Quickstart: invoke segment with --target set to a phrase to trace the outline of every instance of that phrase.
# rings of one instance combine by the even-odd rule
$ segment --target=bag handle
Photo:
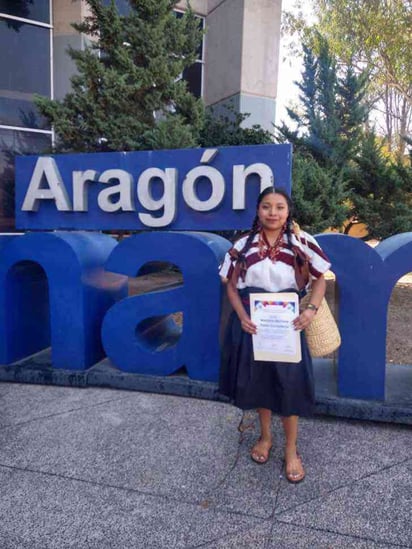
[[[298,288],[300,291],[305,289],[310,280],[309,261],[307,254],[298,246],[293,246],[294,262],[295,277]],[[292,230],[298,242],[303,246],[300,236],[300,229],[299,225],[295,222],[293,222]]]

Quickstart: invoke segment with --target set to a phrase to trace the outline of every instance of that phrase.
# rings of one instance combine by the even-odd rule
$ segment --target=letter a
[[[40,200],[54,200],[57,210],[62,211],[71,211],[72,209],[63,180],[54,159],[50,157],[39,157],[36,164],[22,207],[22,211],[37,211]],[[41,188],[43,175],[48,185],[48,188]]]

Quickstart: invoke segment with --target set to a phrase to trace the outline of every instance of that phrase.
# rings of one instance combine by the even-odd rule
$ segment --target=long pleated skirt
[[[301,335],[302,361],[297,363],[255,361],[253,357],[252,336],[242,330],[241,325],[236,313],[232,312],[227,326],[223,344],[219,386],[220,393],[228,397],[234,405],[244,410],[259,408],[269,409],[274,413],[284,417],[292,415],[309,416],[313,413],[314,405],[314,384],[312,362],[303,331]],[[250,312],[246,301],[249,293],[261,293],[266,291],[259,288],[249,288],[240,291],[241,296],[244,301],[246,310]]]

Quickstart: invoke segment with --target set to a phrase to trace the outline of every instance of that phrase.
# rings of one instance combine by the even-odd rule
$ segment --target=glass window
[[[119,13],[122,15],[127,15],[131,12],[131,7],[129,3],[129,0],[115,0],[115,4]],[[111,0],[103,0],[103,5],[105,6],[109,6],[111,2]]]
[[[27,19],[30,19],[50,24],[50,11],[49,0],[0,0],[0,13],[6,14]],[[16,22],[10,21],[10,25],[15,25]]]
[[[41,118],[34,105],[32,94],[37,93],[49,97],[51,92],[50,61],[50,30],[25,23],[19,24],[18,28],[10,27],[10,20],[0,19],[0,124],[45,129],[49,129],[45,120]]]
[[[183,72],[183,79],[186,80],[189,91],[198,98],[201,97],[202,85],[202,64],[198,62],[186,68]]]
[[[14,160],[16,154],[40,154],[48,151],[51,147],[51,135],[38,133],[0,129],[0,232],[10,231],[15,229],[14,216]]]
[[[201,60],[203,59],[203,48],[204,40],[204,36],[203,34],[198,50],[198,59]],[[204,25],[205,21],[203,17],[199,17],[195,16],[198,20],[199,24],[199,28],[202,30],[204,30]]]
[[[203,36],[196,54],[198,54],[197,59],[202,60],[203,58],[203,46],[204,38]],[[199,28],[203,30],[204,28],[204,22],[205,22],[204,18],[199,16],[195,15],[195,17],[198,21]],[[175,16],[179,19],[180,19],[184,16],[183,12],[175,11]]]

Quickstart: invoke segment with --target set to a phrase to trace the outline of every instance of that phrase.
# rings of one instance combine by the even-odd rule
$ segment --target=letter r
[[[336,275],[339,288],[339,324],[342,340],[342,345],[339,351],[338,378],[338,391],[340,396],[367,399],[385,399],[386,340],[387,330],[387,309],[393,287],[401,276],[412,270],[412,232],[396,235],[382,242],[374,249],[360,240],[344,235],[329,234],[317,235],[317,240],[331,259],[333,271]]]

